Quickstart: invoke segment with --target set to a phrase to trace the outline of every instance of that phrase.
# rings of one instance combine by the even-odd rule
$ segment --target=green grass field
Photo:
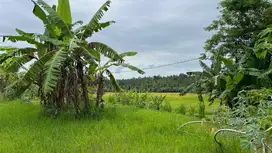
[[[182,104],[186,107],[189,108],[191,106],[197,108],[198,108],[198,99],[196,95],[194,94],[188,94],[184,96],[179,96],[179,94],[177,93],[149,93],[156,96],[162,95],[166,95],[166,101],[168,101],[174,109],[178,107]],[[207,115],[211,115],[214,109],[216,109],[218,106],[218,101],[216,101],[210,106],[209,107],[209,102],[206,100],[208,99],[207,96],[204,96],[205,103],[206,107],[206,113]],[[108,99],[108,96],[113,93],[106,93],[104,97],[104,98],[107,102]]]
[[[195,118],[172,113],[143,109],[139,109],[132,106],[107,106],[103,115],[98,118],[85,118],[77,120],[72,117],[60,117],[56,119],[47,118],[39,115],[40,107],[38,103],[28,104],[24,104],[15,101],[13,102],[0,102],[0,153],[41,153],[45,152],[52,153],[59,153],[63,152],[80,153],[90,152],[95,153],[159,153],[220,153],[222,150],[226,153],[238,153],[247,152],[241,150],[238,141],[231,137],[221,136],[219,138],[223,143],[223,147],[221,150],[213,141],[213,135],[210,131],[211,125],[189,125],[179,131],[176,129],[182,124],[188,121],[195,120]],[[175,107],[179,106],[179,102],[188,105],[197,105],[196,96],[190,95],[183,97],[176,96],[176,94],[168,94],[167,100]]]

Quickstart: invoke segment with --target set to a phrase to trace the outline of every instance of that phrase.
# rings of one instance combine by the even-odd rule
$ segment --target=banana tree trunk
[[[200,119],[205,118],[205,106],[203,98],[202,93],[200,93],[198,94],[199,106],[199,118],[202,118]]]
[[[96,106],[96,108],[99,108],[100,104],[102,101],[103,92],[105,91],[103,91],[104,85],[103,75],[104,74],[100,73],[98,75],[97,93]]]
[[[90,103],[88,94],[88,90],[87,81],[84,75],[83,69],[83,65],[81,61],[78,61],[77,65],[78,75],[81,85],[83,95],[85,108],[85,110],[88,114],[90,111]]]

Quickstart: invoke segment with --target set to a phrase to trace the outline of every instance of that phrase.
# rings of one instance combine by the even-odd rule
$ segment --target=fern
[[[99,9],[95,14],[88,24],[83,28],[84,30],[84,31],[81,36],[82,40],[83,39],[90,37],[93,33],[94,29],[101,29],[103,25],[105,27],[111,24],[113,22],[108,22],[107,24],[101,25],[99,24],[99,20],[101,20],[104,14],[104,12],[108,11],[108,9],[110,6],[111,0],[110,2],[109,0],[105,2]]]
[[[63,62],[67,59],[67,52],[62,49],[62,50],[57,51],[55,55],[52,58],[52,59],[45,64],[45,76],[44,85],[43,89],[45,93],[47,93],[53,91],[55,87],[56,87],[61,74],[61,72],[60,67],[61,67]]]

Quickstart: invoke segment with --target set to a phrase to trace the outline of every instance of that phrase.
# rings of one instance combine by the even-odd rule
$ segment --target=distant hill
[[[117,80],[121,88],[128,90],[135,89],[139,91],[158,92],[179,92],[184,89],[188,86],[193,82],[193,78],[188,76],[185,74],[178,74],[180,75],[162,76],[145,77],[139,78],[125,79]],[[105,85],[105,91],[114,91],[114,87],[110,84],[109,80],[106,80]]]

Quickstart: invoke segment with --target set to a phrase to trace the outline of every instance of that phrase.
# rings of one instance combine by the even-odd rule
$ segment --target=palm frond
[[[133,56],[137,55],[137,52],[125,52],[118,55],[123,58],[127,56]]]
[[[272,73],[272,69],[269,70],[263,73],[259,76],[259,78],[263,78],[267,76],[270,76]]]
[[[102,43],[98,42],[92,42],[88,44],[87,47],[88,49],[92,49],[98,52],[106,57],[107,57],[113,60],[114,61],[119,61],[123,62],[124,61],[120,55],[114,50],[108,46]]]
[[[33,14],[41,20],[42,20],[44,24],[48,24],[47,18],[46,14],[37,3],[33,0],[30,0],[34,3]]]
[[[84,24],[82,23],[84,22],[80,20],[75,22],[72,24],[72,28],[73,27],[79,24],[80,25]]]
[[[146,73],[142,70],[132,65],[126,63],[122,63],[119,65],[127,68],[128,68],[133,71],[136,71],[140,74],[144,74]]]
[[[115,78],[111,72],[107,69],[106,70],[105,69],[106,73],[110,79],[111,82],[117,92],[120,92],[122,90],[118,84]]]
[[[241,72],[242,70],[245,74],[253,76],[258,77],[262,75],[261,71],[259,69],[251,68],[241,68]]]
[[[52,92],[57,85],[57,83],[60,77],[61,73],[60,69],[63,63],[67,58],[67,52],[63,50],[60,50],[55,53],[55,54],[51,59],[51,60],[46,63],[45,66],[45,73],[44,88],[43,86],[44,93]]]
[[[136,52],[125,52],[118,55],[122,58],[123,58],[127,56],[134,56],[138,53]],[[109,65],[111,63],[115,61],[111,59],[105,63],[105,65]],[[121,61],[120,63],[122,63]]]
[[[37,3],[39,5],[46,11],[48,12],[48,13],[47,17],[50,22],[50,24],[54,24],[55,25],[60,29],[61,29],[62,33],[67,36],[71,36],[72,35],[70,30],[67,25],[66,25],[64,21],[58,14],[55,10],[42,0],[38,0]]]
[[[69,0],[58,0],[57,12],[59,16],[63,19],[66,24],[72,24],[72,18],[70,6]]]
[[[48,31],[51,35],[51,36],[55,37],[56,35],[56,33],[54,29],[52,28],[55,27],[50,24],[48,18],[47,20],[47,16],[43,9],[33,0],[31,0],[34,4],[34,6],[33,11],[32,11],[34,15],[40,19],[44,24],[46,28],[45,30],[47,34]]]
[[[190,85],[184,90],[179,94],[182,96],[183,96],[187,94],[189,92],[195,87],[195,83],[193,83]]]
[[[79,36],[82,40],[92,36],[95,32],[98,32],[116,22],[114,21],[109,21],[107,22],[99,23],[94,27],[89,28],[91,29],[87,29],[88,27],[88,25],[85,25],[78,28],[74,31],[77,36]],[[85,31],[85,35],[84,33]]]
[[[81,53],[84,58],[88,61],[93,61],[95,59],[99,61],[100,61],[100,54],[95,50],[89,48],[89,49],[84,48],[86,47],[81,47]]]
[[[3,42],[5,42],[7,40],[13,42],[23,41],[28,43],[30,44],[37,45],[40,43],[36,41],[35,38],[31,38],[26,36],[17,36],[3,35],[5,36],[0,36],[1,37],[3,38]]]
[[[9,58],[10,59],[6,61],[7,62],[1,64],[4,71],[7,72],[18,72],[18,71],[22,66],[23,68],[23,65],[27,63],[33,59],[33,57],[28,55],[24,55],[19,57],[15,57]]]
[[[52,51],[48,53],[43,56],[38,60],[34,62],[24,76],[23,75],[22,81],[25,82],[31,82],[37,79],[39,73],[41,73],[46,63],[47,62],[52,58],[55,53],[56,52]]]
[[[206,71],[212,73],[212,69],[206,64],[200,60],[199,62],[201,67],[202,67],[203,71]]]
[[[11,48],[10,50],[6,50],[7,56],[13,57],[14,56],[18,56],[27,55],[32,56],[35,54],[33,53],[37,51],[37,49],[35,48],[27,47],[25,48],[13,48],[13,49]]]
[[[37,37],[41,40],[39,41],[50,43],[57,46],[65,45],[65,42],[62,41],[57,39],[52,38],[42,35]]]
[[[11,51],[18,49],[17,47],[7,46],[0,46],[0,51],[4,51],[8,52]]]
[[[92,35],[95,28],[96,29],[102,28],[101,24],[100,26],[99,23],[99,22],[102,18],[104,14],[104,12],[108,11],[108,10],[110,6],[111,1],[109,0],[107,0],[99,9],[95,14],[88,24],[84,27],[84,32],[82,34],[81,38],[85,39],[86,38]],[[104,26],[106,26],[105,24]]]
[[[35,38],[37,34],[33,33],[29,33],[24,31],[17,28],[15,30],[19,35],[29,37],[35,39]]]
[[[5,88],[4,95],[9,98],[12,99],[18,98],[30,87],[31,83],[23,84],[21,79],[17,79],[19,80],[16,80],[10,84]]]

